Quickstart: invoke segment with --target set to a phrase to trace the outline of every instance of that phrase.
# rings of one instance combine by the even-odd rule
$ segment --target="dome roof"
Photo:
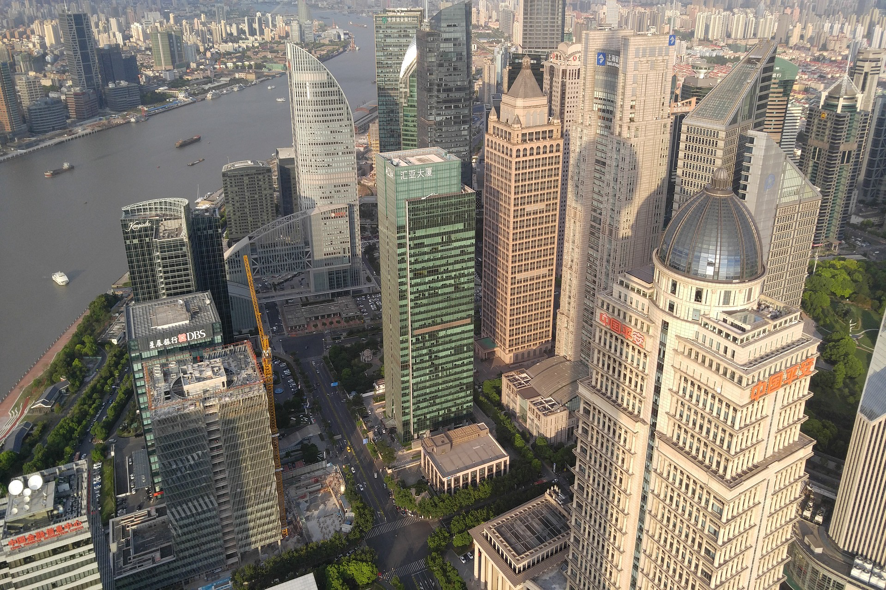
[[[689,277],[708,280],[730,282],[745,281],[759,278],[763,273],[762,248],[758,230],[747,207],[730,189],[731,179],[727,171],[721,168],[715,171],[711,184],[707,185],[701,192],[679,209],[666,229],[657,253],[659,260],[668,267]]]

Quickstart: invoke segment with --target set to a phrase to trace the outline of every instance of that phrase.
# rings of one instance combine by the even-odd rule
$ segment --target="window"
[[[724,291],[722,295],[722,305],[730,305],[731,301],[731,292],[729,291]]]
[[[670,290],[670,294],[675,295],[676,295],[677,291],[677,282],[674,280],[671,281]]]
[[[699,288],[696,288],[695,292],[694,301],[697,302],[703,302],[703,289]]]
[[[668,312],[673,313],[674,313],[675,309],[675,306],[673,301],[669,301],[668,304]]]

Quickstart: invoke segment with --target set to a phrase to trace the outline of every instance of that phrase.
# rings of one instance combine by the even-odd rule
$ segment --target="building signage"
[[[603,52],[598,52],[597,57],[596,66],[607,66],[620,67],[620,55]]]
[[[206,336],[206,331],[202,329],[194,331],[183,333],[173,337],[153,340],[149,340],[149,348],[153,349],[173,345],[186,343],[192,341],[205,338]]]
[[[151,222],[146,220],[141,222],[131,222],[128,227],[126,231],[130,231],[147,228],[151,226]]]
[[[76,520],[59,525],[10,539],[8,543],[8,550],[12,551],[24,548],[37,543],[61,537],[69,533],[83,531],[83,526],[81,520]]]
[[[599,316],[600,322],[611,330],[636,344],[641,347],[645,347],[645,336],[640,332],[635,330],[630,326],[600,311]]]
[[[756,401],[764,396],[775,392],[782,387],[789,385],[797,380],[811,375],[814,369],[815,362],[815,358],[811,357],[802,362],[770,376],[768,379],[760,381],[753,386],[750,397],[751,401]]]
[[[676,42],[676,35],[672,34],[668,36],[668,45],[671,46],[675,46]]]
[[[433,170],[432,168],[427,168],[421,169],[400,170],[400,180],[414,179],[419,178],[431,178]]]

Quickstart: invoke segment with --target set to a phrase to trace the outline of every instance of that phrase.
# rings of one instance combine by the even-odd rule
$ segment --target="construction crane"
[[[281,533],[282,537],[288,536],[288,524],[286,515],[282,476],[282,469],[280,457],[278,433],[276,422],[273,383],[272,355],[268,337],[265,333],[248,256],[244,254],[243,258],[257,326],[261,351],[264,387],[266,391],[272,438],[272,449],[275,467],[279,511],[281,523]]]

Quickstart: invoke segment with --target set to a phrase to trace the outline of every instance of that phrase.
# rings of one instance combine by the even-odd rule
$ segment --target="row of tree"
[[[132,377],[129,373],[123,380],[120,386],[116,397],[109,407],[105,418],[101,421],[96,423],[90,431],[98,440],[105,441],[113,430],[114,426],[129,402],[133,394]]]

